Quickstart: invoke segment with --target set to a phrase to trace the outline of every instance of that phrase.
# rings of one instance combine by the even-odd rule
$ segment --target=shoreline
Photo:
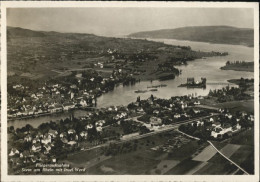
[[[242,46],[250,48],[254,48],[254,45],[244,44],[237,44],[233,43],[235,44],[230,43],[226,43],[222,42],[223,43],[217,42],[209,42],[205,41],[191,40],[184,39],[170,38],[159,38],[143,37],[130,37],[128,38],[135,39],[149,39],[147,40],[152,39],[167,39],[181,41],[185,41],[198,42],[202,43],[215,44],[220,44],[229,45]]]
[[[222,70],[226,70],[239,71],[250,72],[254,72],[254,70],[250,71],[252,70],[246,70],[242,68],[228,68],[223,67],[219,68]]]
[[[32,115],[23,117],[9,118],[6,120],[9,122],[13,122],[23,120],[38,118],[48,116],[56,116],[68,113],[71,113],[75,111],[79,111],[81,110],[86,111],[90,111],[94,109],[98,110],[100,108],[91,107],[87,107],[85,108],[77,108],[66,111],[57,112],[55,113],[51,113],[49,112],[36,115]]]

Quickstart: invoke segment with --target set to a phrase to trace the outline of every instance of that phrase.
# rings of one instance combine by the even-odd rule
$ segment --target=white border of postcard
[[[7,1],[5,2],[1,2],[1,57],[1,87],[2,91],[1,130],[1,181],[23,181],[27,182],[32,181],[230,181],[248,181],[252,182],[259,181],[259,99],[259,44],[259,10],[258,3],[246,2],[112,2],[99,2],[95,1],[91,2],[84,2],[60,1],[52,2],[42,1],[38,2],[34,1]],[[187,175],[133,175],[16,175],[8,175],[7,172],[7,116],[7,72],[6,49],[6,8],[15,8],[17,7],[23,8],[48,7],[108,7],[162,7],[187,7],[191,8],[194,7],[217,8],[250,8],[254,9],[254,61],[255,65],[254,69],[255,87],[255,100],[254,104],[255,116],[255,175],[236,175],[232,176],[224,175],[193,175],[195,176]]]

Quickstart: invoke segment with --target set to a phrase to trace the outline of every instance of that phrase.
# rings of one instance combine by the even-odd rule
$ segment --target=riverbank
[[[46,113],[36,114],[24,116],[16,117],[8,118],[8,121],[12,121],[10,122],[17,120],[24,120],[37,118],[47,116],[55,116],[64,115],[64,114],[66,115],[73,114],[74,111],[92,111],[98,109],[95,107],[86,107],[82,108],[77,108],[71,109],[67,111],[63,111],[52,113],[48,112]]]
[[[254,83],[254,79],[249,80],[247,79],[243,79],[239,78],[241,79],[234,79],[226,80],[230,83],[232,83],[238,85],[242,84],[244,81],[244,84],[251,85],[255,84]]]

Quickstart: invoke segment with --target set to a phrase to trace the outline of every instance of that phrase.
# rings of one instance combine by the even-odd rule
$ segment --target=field
[[[210,142],[219,150],[221,150],[225,145],[226,147],[226,143],[222,142],[212,141]]]
[[[202,168],[193,174],[200,175],[218,175],[229,174],[233,172],[237,169],[236,166],[233,165],[228,162],[224,162],[226,163],[219,163],[217,164],[213,163],[209,163]]]
[[[172,160],[163,160],[158,164],[156,169],[152,169],[150,173],[150,174],[154,175],[159,174],[164,174],[170,170],[172,168],[176,166],[179,162],[180,161]]]
[[[200,148],[200,147],[197,142],[198,141],[191,141],[191,142],[185,145],[180,148],[173,150],[173,152],[168,155],[167,159],[182,160],[184,160],[188,158],[198,151]]]
[[[230,142],[231,143],[233,144],[248,145],[253,147],[254,145],[254,130],[253,128],[248,130],[247,130],[240,133],[239,135],[233,136]]]
[[[159,162],[158,161],[149,157],[149,153],[144,152],[142,156],[139,152],[128,153],[130,154],[128,154],[118,155],[99,164],[95,166],[90,168],[87,172],[89,174],[107,174],[103,169],[102,171],[102,166],[109,168],[113,175],[114,174],[133,174],[137,175],[140,174],[144,174],[153,166],[157,166],[155,165]]]
[[[250,100],[234,101],[227,102],[221,103],[216,103],[215,98],[214,100],[210,99],[204,99],[206,100],[202,100],[201,103],[215,108],[227,108],[231,111],[229,112],[243,111],[247,112],[254,113],[254,100]]]
[[[94,174],[98,175],[107,174],[129,174],[133,175],[148,174],[166,174],[181,163],[187,163],[184,161],[191,161],[192,164],[200,164],[200,162],[190,160],[194,153],[199,153],[204,147],[204,145],[198,145],[197,141],[191,141],[177,148],[172,149],[171,152],[163,152],[161,149],[157,150],[153,150],[157,146],[162,147],[166,147],[165,143],[169,142],[168,138],[174,138],[185,137],[180,134],[175,132],[166,132],[168,133],[154,135],[131,142],[137,144],[137,149],[133,151],[129,152],[120,153],[114,156],[105,156],[101,154],[101,149],[99,149],[88,151],[82,151],[77,154],[69,156],[66,160],[60,161],[69,164],[73,167],[86,167],[86,174]],[[188,171],[192,169],[192,165],[188,165],[183,171]]]
[[[250,174],[254,174],[254,133],[253,128],[248,130],[244,131],[235,136],[234,136],[230,139],[223,142],[212,142],[220,151],[230,159],[236,163],[240,166]],[[210,166],[214,164],[218,166],[218,164],[222,164],[228,166],[227,161],[227,160],[223,158],[224,157],[219,154],[218,153],[212,157],[208,162],[210,163],[197,173],[205,174],[208,172],[212,173],[211,172]],[[234,165],[230,165],[231,169],[235,169]],[[243,172],[239,171],[235,174],[243,174]],[[213,172],[214,173],[218,171]],[[232,171],[229,172],[232,173]]]
[[[230,144],[228,144],[219,151],[222,152],[225,156],[229,158],[231,155],[232,157],[232,154],[236,152],[236,149],[237,151],[240,147],[240,145]]]
[[[87,151],[81,151],[72,155],[69,156],[65,159],[58,162],[62,163],[63,162],[69,164],[73,166],[80,167],[85,167],[91,165],[93,164],[91,163],[96,163],[97,161],[101,161],[105,159],[104,156],[101,155],[101,150],[99,149],[93,149],[95,150]]]
[[[242,146],[229,158],[234,161],[238,164],[240,165],[241,164],[246,160],[249,156],[254,154],[253,149],[252,147],[248,146]]]
[[[222,156],[210,145],[209,145],[196,156],[191,160],[194,161],[200,161],[201,163],[196,166],[191,170],[186,174],[229,174],[233,172],[237,169],[237,168],[228,161]],[[225,146],[221,145],[223,144],[218,144],[219,149],[220,148],[223,153],[228,155],[233,153],[237,150],[237,145],[225,144]]]
[[[193,160],[198,161],[205,162],[207,161],[214,156],[217,152],[210,144],[208,147],[207,147],[200,153],[195,157],[194,156]]]
[[[233,174],[245,174],[241,171],[238,168],[227,160],[213,149],[211,146],[206,146],[201,152],[196,154],[193,158],[186,159],[182,161],[177,165],[165,174],[187,174],[192,175],[190,174],[201,175],[210,175]],[[214,146],[227,157],[239,165],[250,174],[254,174],[254,157],[253,136],[253,129],[247,130],[242,132],[235,136],[231,139],[221,142],[213,141]]]
[[[118,175],[122,174],[137,175],[149,175],[147,174],[156,175],[181,175],[185,174],[189,175],[208,174],[216,175],[225,174],[244,174],[235,166],[218,153],[212,146],[207,143],[201,144],[199,145],[197,141],[192,140],[178,148],[174,148],[169,152],[165,152],[161,150],[155,150],[153,149],[159,146],[165,146],[164,143],[169,142],[168,138],[185,137],[173,131],[171,132],[163,133],[146,137],[138,140],[130,141],[137,144],[137,149],[133,151],[129,152],[120,153],[114,156],[106,156],[102,155],[101,149],[99,149],[88,151],[83,151],[75,155],[71,155],[67,159],[59,162],[69,163],[72,167],[84,167],[88,170],[83,174],[96,175]],[[214,141],[212,142],[221,152],[239,165],[248,172],[252,174],[254,173],[254,164],[253,159],[254,150],[252,142],[251,143],[253,130],[246,130],[230,139],[220,142]]]
[[[201,174],[199,175],[208,174],[216,175],[225,174],[230,174],[237,170],[237,167],[231,164],[231,163],[218,153],[214,152],[215,153],[209,160],[205,161],[204,162],[202,166],[194,173],[192,174]],[[225,144],[224,148],[223,146],[222,148],[220,144],[217,146],[221,149],[219,150],[222,151],[226,152],[226,149],[229,149],[233,146],[229,144]],[[235,151],[236,150],[231,150],[230,154],[231,153]],[[216,142],[215,143],[216,145]]]
[[[185,159],[187,160],[184,160],[176,166],[170,170],[165,174],[170,175],[186,174],[187,173],[198,166],[202,164],[202,162],[196,161],[194,161],[190,159]]]
[[[251,130],[247,130],[232,138],[233,139],[229,142],[235,144],[239,144],[242,146],[229,158],[231,159],[237,163],[249,173],[252,174],[254,174],[254,129],[249,129]]]
[[[236,101],[221,103],[215,105],[216,107],[223,108],[229,108],[231,112],[232,111],[234,112],[238,111],[242,111],[249,112],[253,113],[254,111],[254,100],[249,100],[245,101]]]

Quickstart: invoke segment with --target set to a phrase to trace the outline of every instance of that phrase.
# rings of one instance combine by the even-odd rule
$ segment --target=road
[[[244,172],[244,173],[248,175],[250,174],[246,171],[233,161],[231,160],[227,157],[220,151],[209,141],[207,141],[215,150],[227,160],[233,164],[238,168]]]

